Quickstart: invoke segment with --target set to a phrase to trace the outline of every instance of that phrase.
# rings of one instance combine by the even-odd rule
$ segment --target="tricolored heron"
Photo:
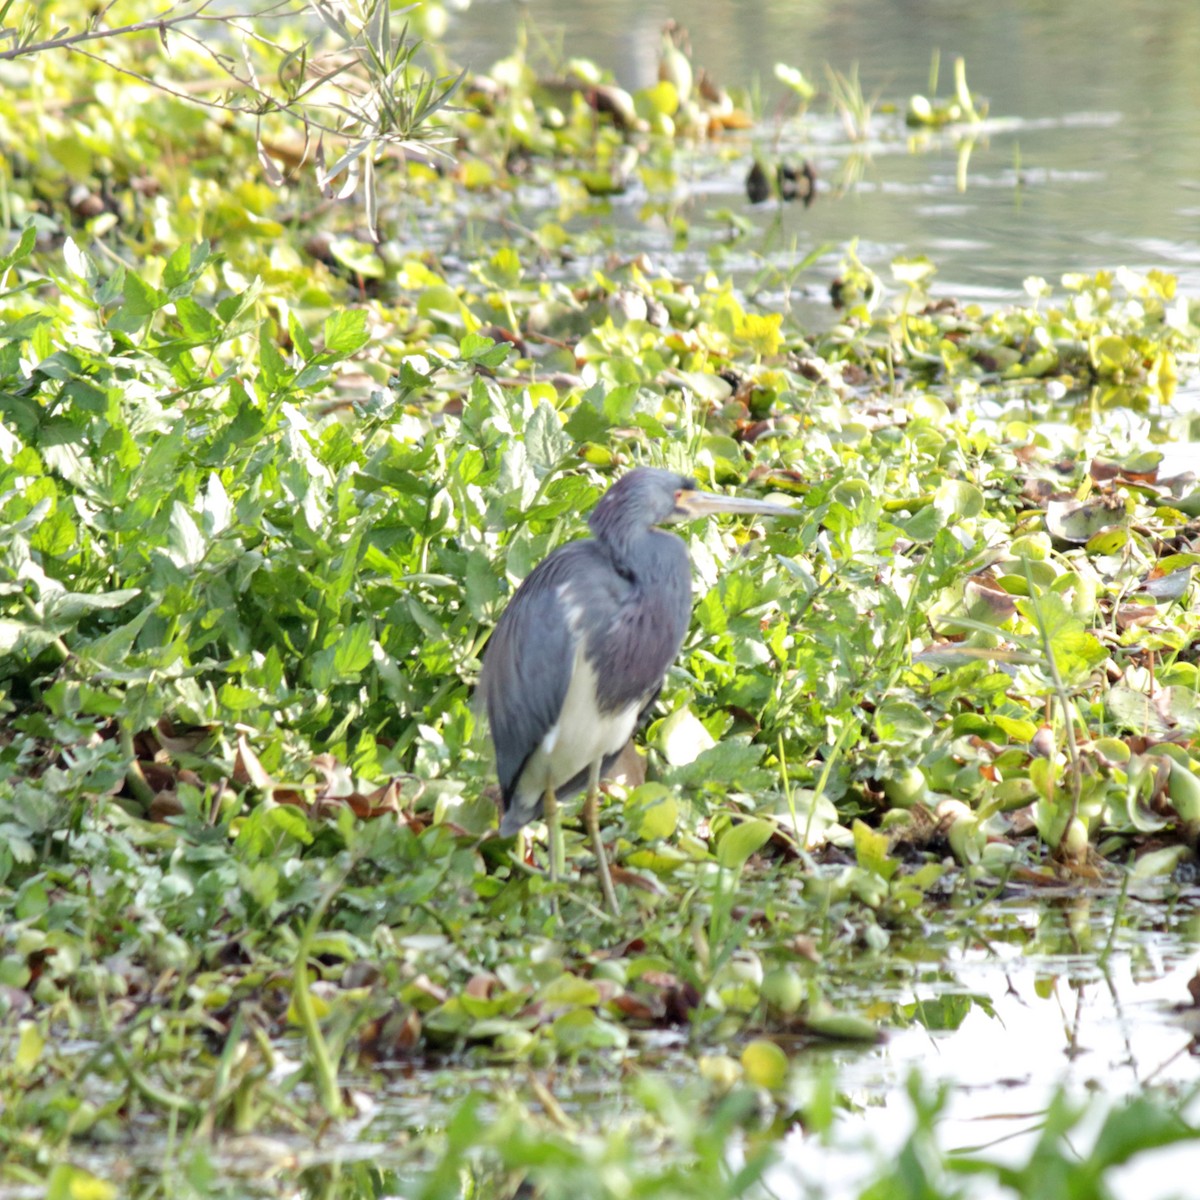
[[[510,836],[543,812],[550,831],[550,878],[560,876],[557,800],[587,787],[584,818],[596,858],[605,902],[615,916],[619,912],[597,819],[599,782],[611,768],[657,696],[666,673],[682,645],[691,614],[690,562],[683,540],[655,526],[714,513],[778,514],[792,511],[777,504],[699,492],[693,479],[661,469],[637,468],[624,475],[602,497],[588,520],[593,537],[558,547],[523,581],[498,622],[486,649],[481,677],[504,806],[500,834]]]

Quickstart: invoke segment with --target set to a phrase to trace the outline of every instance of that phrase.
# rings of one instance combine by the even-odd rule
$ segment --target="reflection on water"
[[[1200,8],[1191,0],[1076,0],[985,5],[969,0],[780,0],[754,3],[696,0],[686,5],[615,0],[588,4],[548,0],[477,0],[453,20],[447,43],[457,61],[482,70],[515,46],[517,22],[526,14],[549,69],[554,52],[592,57],[632,89],[654,81],[661,24],[670,15],[688,25],[695,62],[731,88],[759,86],[767,119],[736,144],[741,150],[713,179],[707,170],[680,212],[690,221],[701,223],[716,198],[750,213],[741,186],[754,150],[778,148],[815,161],[823,189],[813,207],[766,205],[753,218],[779,248],[794,240],[799,254],[828,242],[840,247],[858,236],[866,263],[880,270],[895,253],[929,255],[940,267],[940,290],[984,302],[1017,298],[1024,277],[1123,265],[1171,269],[1190,292],[1200,293]],[[841,141],[841,125],[819,100],[807,119],[777,128],[769,116],[781,93],[772,66],[782,60],[822,83],[825,63],[846,71],[857,62],[865,94],[901,102],[927,89],[933,49],[942,52],[941,93],[951,90],[950,62],[963,54],[972,90],[988,98],[993,119],[974,132],[968,148],[953,131],[912,140],[899,115],[876,112],[868,141],[852,147]],[[660,250],[670,246],[669,233],[638,224],[636,205],[616,206],[613,218],[630,238]],[[965,193],[958,190],[960,157],[969,148]]]
[[[912,1014],[912,1023],[871,1054],[836,1052],[839,1085],[859,1111],[841,1120],[828,1144],[795,1133],[771,1179],[777,1196],[852,1197],[894,1159],[912,1128],[912,1108],[900,1086],[910,1071],[918,1070],[927,1089],[942,1082],[953,1086],[938,1125],[942,1149],[970,1151],[1013,1166],[1027,1163],[1041,1129],[1041,1115],[1060,1086],[1073,1102],[1100,1101],[1079,1132],[1078,1153],[1086,1153],[1109,1103],[1138,1095],[1149,1085],[1185,1094],[1196,1087],[1200,1010],[1190,1007],[1189,983],[1200,968],[1200,929],[1194,904],[1167,916],[1155,905],[1135,905],[1114,932],[1114,903],[1081,897],[1049,908],[1007,907],[980,921],[932,972],[918,965],[907,980],[885,988],[899,1015]],[[1140,1156],[1110,1181],[1116,1196],[1146,1198],[1178,1194],[1184,1160],[1195,1164],[1195,1143]]]

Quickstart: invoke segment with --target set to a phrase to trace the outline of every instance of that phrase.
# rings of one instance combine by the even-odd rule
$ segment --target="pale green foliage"
[[[793,1125],[832,1137],[852,1103],[807,1050],[819,1038],[870,1044],[880,1023],[945,1031],[993,1007],[958,983],[913,1002],[887,977],[931,973],[991,935],[1040,958],[1098,950],[1072,911],[1025,926],[1002,902],[1012,880],[1120,879],[1129,853],[1145,850],[1133,879],[1185,879],[1200,817],[1192,485],[1161,478],[1153,423],[1089,421],[1111,407],[1159,412],[1197,359],[1197,308],[1166,275],[1111,272],[1029,285],[1030,302],[989,311],[929,300],[934,265],[919,258],[894,263],[897,297],[853,249],[842,266],[838,314],[810,332],[709,273],[683,280],[638,258],[558,279],[543,263],[562,251],[596,257],[606,234],[571,225],[624,170],[638,169],[655,213],[671,215],[669,154],[628,165],[632,127],[598,118],[579,89],[549,93],[521,60],[499,64],[504,112],[446,113],[435,91],[406,90],[407,53],[377,9],[363,36],[403,102],[354,116],[347,138],[444,115],[471,151],[460,179],[409,163],[410,214],[392,217],[379,249],[335,219],[311,238],[252,174],[258,134],[205,121],[181,99],[117,87],[107,103],[49,104],[40,126],[0,93],[23,174],[4,175],[7,235],[0,273],[0,1004],[15,1015],[0,1077],[3,1180],[66,1194],[107,1194],[80,1149],[123,1139],[131,1122],[153,1133],[154,1163],[132,1165],[144,1192],[220,1194],[228,1134],[293,1135],[308,1154],[327,1118],[351,1108],[344,1085],[386,1092],[414,1062],[417,1117],[382,1112],[369,1165],[315,1164],[302,1186],[329,1194],[657,1196],[753,1196]],[[695,620],[645,735],[650,781],[614,792],[603,813],[631,929],[618,933],[596,908],[584,839],[568,827],[569,882],[556,887],[495,838],[490,761],[471,698],[489,633],[514,586],[582,524],[609,480],[637,461],[792,500],[794,521],[684,528],[695,571]],[[1108,1118],[1112,1142],[1076,1162],[1062,1148],[1079,1115],[1057,1099],[1027,1167],[947,1157],[936,1142],[942,1099],[913,1082],[914,1132],[899,1161],[907,1195],[953,1196],[964,1170],[1025,1189],[1053,1173],[1091,1185],[1133,1151],[1192,1137],[1174,1100],[1154,1094]],[[458,221],[476,188],[508,214],[503,165],[522,151],[560,201],[536,223]],[[48,97],[84,95],[94,76],[46,66]],[[1125,894],[1103,911],[1105,955],[1119,951]],[[68,174],[104,202],[90,217],[69,199]],[[559,1103],[560,1082],[602,1093],[592,1107]],[[281,1168],[244,1146],[256,1184]],[[191,173],[179,184],[170,160],[187,152]]]

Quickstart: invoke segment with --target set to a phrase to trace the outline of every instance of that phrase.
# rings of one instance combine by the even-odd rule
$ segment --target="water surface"
[[[745,151],[717,171],[705,168],[683,215],[700,222],[716,203],[744,202],[743,180],[755,150],[809,157],[819,171],[823,187],[812,207],[763,205],[753,215],[763,228],[782,216],[781,246],[794,240],[800,252],[858,237],[863,259],[881,272],[894,254],[926,254],[940,266],[939,290],[993,302],[1020,298],[1024,278],[1121,265],[1170,269],[1191,292],[1200,292],[1200,5],[1190,0],[1071,0],[987,5],[967,0],[778,0],[758,3],[700,0],[687,5],[629,0],[592,2],[478,0],[454,17],[446,42],[454,59],[480,71],[514,48],[522,19],[551,48],[596,59],[632,90],[656,79],[660,27],[669,16],[687,25],[695,63],[730,88],[758,88],[766,118],[751,133],[732,140]],[[899,114],[877,113],[866,142],[849,145],[826,100],[815,101],[806,120],[778,122],[771,118],[787,95],[772,73],[775,62],[786,61],[823,87],[826,63],[846,73],[857,63],[864,94],[904,105],[911,94],[928,92],[932,51],[941,54],[941,95],[952,90],[951,60],[964,55],[971,90],[989,101],[990,120],[981,127],[912,138]],[[965,191],[957,186],[962,136],[972,137]],[[654,239],[635,219],[635,206],[615,214],[638,239]]]

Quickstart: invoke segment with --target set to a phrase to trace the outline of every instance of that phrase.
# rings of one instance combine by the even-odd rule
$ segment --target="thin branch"
[[[259,115],[275,111],[281,111],[286,107],[268,95],[263,94],[269,105],[261,109],[233,104],[223,101],[212,101],[204,98],[197,93],[181,91],[160,80],[152,78],[131,68],[110,61],[91,51],[75,46],[70,48],[71,52],[93,60],[114,72],[134,79],[154,89],[187,103],[199,105],[206,108],[241,115],[248,113]],[[242,86],[247,86],[234,76],[234,80]]]
[[[94,24],[79,33],[62,33],[40,42],[23,44],[0,52],[0,62],[50,50],[75,48],[83,43],[154,31],[161,37],[167,30],[191,21],[204,21],[227,24],[240,20],[273,19],[296,15],[297,10],[292,7],[291,0],[282,0],[262,13],[209,14],[205,11],[213,0],[202,0],[198,8],[172,17],[170,8],[158,17],[113,28],[101,28]],[[15,30],[0,30],[0,36],[15,36]],[[110,4],[100,15],[99,20],[109,10]]]
[[[263,171],[276,186],[285,180],[270,157],[262,117],[282,114],[302,122],[305,133],[304,161],[313,133],[335,137],[346,145],[333,167],[326,172],[322,148],[316,163],[318,185],[326,192],[333,178],[346,175],[337,196],[347,198],[362,186],[369,225],[374,229],[378,214],[374,165],[385,149],[393,156],[429,162],[453,157],[443,147],[453,144],[453,137],[431,119],[441,111],[454,112],[449,102],[467,73],[432,80],[414,64],[420,40],[409,40],[407,23],[396,37],[390,27],[390,0],[364,0],[362,26],[353,30],[326,0],[272,0],[261,13],[210,12],[214,0],[177,0],[154,18],[110,28],[101,25],[114,8],[115,0],[99,0],[99,9],[82,29],[61,28],[53,37],[34,42],[35,24],[0,28],[1,62],[53,50],[79,55],[173,99],[219,113],[256,117],[255,139]],[[166,46],[171,31],[227,78],[219,83],[208,81],[171,83],[110,59],[90,47],[97,42],[151,33]],[[312,57],[313,40],[291,50],[258,32],[249,22],[298,16],[308,7],[346,44],[339,53]],[[186,26],[193,22],[215,23],[240,35],[241,61],[204,41]],[[269,88],[249,50],[251,44],[279,53],[278,88]],[[0,0],[0,22],[6,17],[13,0]],[[224,90],[216,101],[201,95],[218,87]],[[331,95],[320,92],[328,83]]]

